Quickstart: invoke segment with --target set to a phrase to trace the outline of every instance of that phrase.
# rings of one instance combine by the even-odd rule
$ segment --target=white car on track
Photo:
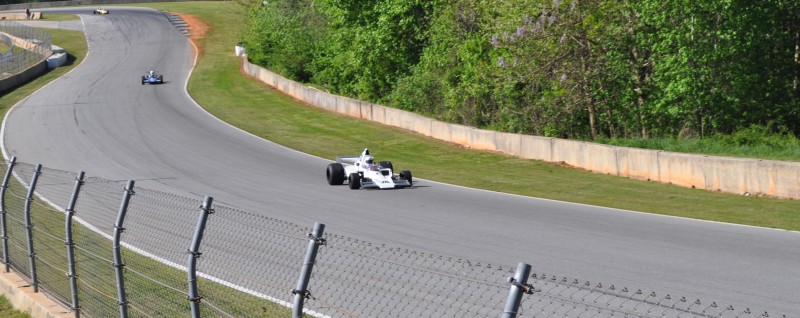
[[[394,173],[393,166],[390,161],[381,161],[376,163],[373,156],[371,156],[368,149],[365,149],[360,156],[347,157],[341,156],[337,157],[336,162],[328,165],[326,172],[327,181],[331,185],[342,185],[346,179],[350,189],[369,188],[390,189],[408,187],[412,186],[413,182],[412,176],[410,171],[404,170],[398,174]]]

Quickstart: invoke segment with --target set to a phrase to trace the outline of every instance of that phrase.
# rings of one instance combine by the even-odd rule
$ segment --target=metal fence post
[[[31,204],[35,190],[36,184],[41,173],[42,164],[37,164],[30,184],[24,205],[25,224],[27,236],[29,257],[29,263],[31,275],[32,286],[35,293],[38,293],[38,281],[36,267],[35,256],[36,256],[33,243],[33,225],[31,222]]]
[[[6,218],[7,214],[5,197],[8,186],[13,169],[16,163],[16,158],[17,157],[13,156],[8,164],[7,170],[0,191],[0,228],[2,228],[2,236],[3,256],[4,270],[6,273],[10,271],[10,265],[8,247],[8,238]]]
[[[120,247],[121,234],[124,230],[123,223],[130,199],[133,194],[134,180],[129,180],[123,194],[122,201],[119,210],[114,229],[113,242],[113,259],[115,270],[120,318],[128,318],[127,303],[124,284],[123,271],[124,264],[122,262]]]
[[[520,262],[515,273],[514,277],[509,277],[507,280],[511,285],[509,293],[505,305],[502,318],[514,318],[517,316],[523,293],[532,293],[533,289],[532,286],[527,284],[527,282],[531,269],[531,265]]]
[[[316,222],[311,233],[308,234],[309,242],[307,246],[307,250],[296,287],[292,292],[294,295],[294,303],[292,317],[295,318],[302,318],[303,314],[303,308],[304,300],[310,296],[310,292],[307,288],[315,261],[317,252],[320,245],[324,245],[325,241],[322,237],[324,231],[325,225]]]
[[[189,251],[188,262],[187,260],[188,288],[188,299],[190,302],[192,318],[200,318],[200,309],[199,305],[201,298],[198,293],[197,286],[196,263],[201,254],[199,251],[201,241],[206,225],[207,219],[209,214],[213,213],[211,206],[214,198],[206,196],[201,207],[201,211]]]
[[[75,213],[74,210],[81,187],[84,183],[85,172],[80,171],[77,178],[71,197],[65,212],[65,244],[67,248],[67,257],[69,270],[68,275],[70,285],[71,297],[71,309],[73,310],[75,318],[80,318],[80,311],[77,284],[77,276],[75,267],[74,248],[72,225],[72,220]]]

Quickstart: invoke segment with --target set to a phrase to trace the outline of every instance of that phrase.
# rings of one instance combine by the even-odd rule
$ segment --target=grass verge
[[[9,301],[4,295],[0,295],[0,317],[11,318],[31,318],[30,314],[17,310],[13,307]]]
[[[72,14],[62,14],[46,13],[48,14],[43,14],[40,20],[47,21],[66,21],[77,20],[80,18],[76,15]]]
[[[211,113],[229,123],[261,137],[310,154],[332,159],[337,155],[357,153],[367,146],[383,160],[392,160],[399,168],[412,170],[416,177],[472,187],[536,197],[683,217],[800,231],[800,201],[733,195],[591,173],[549,163],[521,159],[490,152],[475,151],[394,128],[326,112],[300,103],[241,73],[239,60],[234,54],[234,47],[247,27],[241,23],[244,10],[234,2],[182,2],[150,4],[145,6],[200,17],[209,27],[204,37],[196,40],[202,52],[189,84],[190,95]]]

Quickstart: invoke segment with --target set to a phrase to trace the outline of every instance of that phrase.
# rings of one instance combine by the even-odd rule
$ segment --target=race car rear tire
[[[389,161],[382,161],[378,163],[381,168],[387,168],[393,171],[394,171],[392,163]]]
[[[343,185],[345,178],[345,171],[343,166],[339,163],[332,163],[328,165],[326,171],[326,175],[329,185]]]
[[[400,177],[403,179],[408,181],[409,183],[409,185],[413,185],[413,178],[411,172],[407,170],[405,170],[400,173]]]
[[[143,77],[142,75],[141,84],[144,85],[146,80],[144,75]]]
[[[359,189],[361,186],[361,178],[359,173],[351,173],[348,177],[348,184],[350,189],[355,190]]]

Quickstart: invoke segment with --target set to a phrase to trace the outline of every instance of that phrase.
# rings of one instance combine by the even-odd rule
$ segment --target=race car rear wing
[[[357,162],[358,162],[360,157],[336,156],[336,162],[341,163],[353,165]]]

